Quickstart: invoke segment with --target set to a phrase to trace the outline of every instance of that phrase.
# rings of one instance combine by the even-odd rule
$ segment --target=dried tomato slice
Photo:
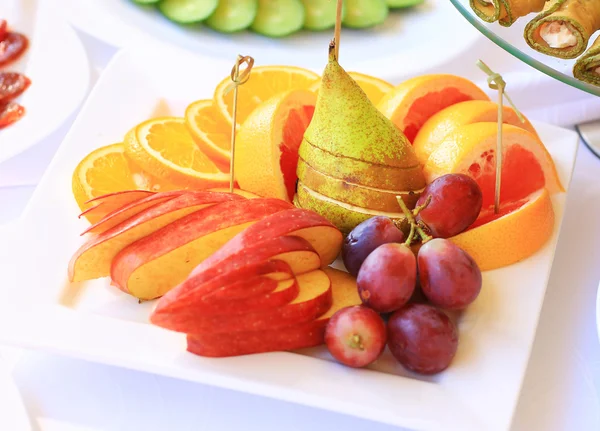
[[[31,83],[30,79],[20,73],[10,72],[0,72],[0,102],[8,102],[18,97],[29,87]]]
[[[25,114],[25,108],[18,104],[14,102],[2,102],[0,105],[0,129],[4,128],[20,120]]]
[[[28,47],[29,42],[26,36],[19,33],[11,32],[5,32],[4,37],[0,41],[0,67],[5,66],[17,60],[25,52]]]

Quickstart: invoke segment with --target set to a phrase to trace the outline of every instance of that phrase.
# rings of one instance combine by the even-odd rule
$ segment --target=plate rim
[[[421,429],[441,429],[439,421],[440,417],[454,418],[454,424],[465,425],[460,429],[483,429],[470,422],[477,419],[470,418],[456,418],[456,412],[448,411],[438,417],[428,420],[402,417],[400,423],[399,418],[395,418],[388,413],[385,420],[381,420],[381,410],[367,409],[359,405],[335,403],[333,408],[330,400],[328,407],[320,404],[321,398],[311,399],[307,398],[308,393],[300,388],[296,388],[296,392],[288,390],[282,393],[279,384],[265,383],[252,386],[248,381],[238,377],[225,376],[218,382],[206,374],[198,373],[198,365],[192,371],[195,377],[191,378],[173,365],[169,367],[163,364],[132,362],[130,358],[117,356],[123,352],[116,352],[117,359],[101,351],[93,351],[98,347],[92,344],[92,353],[79,351],[78,347],[85,345],[87,341],[82,338],[81,328],[71,328],[63,326],[64,333],[67,339],[54,344],[48,342],[52,337],[42,340],[39,336],[40,328],[28,328],[28,331],[12,332],[0,331],[0,338],[6,343],[36,348],[88,360],[180,378],[227,388],[264,396],[268,396],[318,408],[322,408],[344,414],[351,414],[380,422],[406,426],[414,426]],[[173,351],[168,353],[167,357],[181,361],[181,356],[185,351],[180,343],[184,341],[179,337],[174,337],[173,333],[145,324],[139,324],[132,322],[115,321],[115,319],[104,316],[91,315],[87,317],[86,322],[96,322],[101,321],[110,327],[125,324],[135,333],[140,333],[142,340],[144,335],[151,334],[159,341],[155,344],[160,345],[162,349],[169,350],[170,346],[174,347]],[[63,153],[70,149],[66,143],[73,139],[71,135],[76,133],[80,122],[85,115],[90,104],[95,104],[96,93],[102,91],[102,82],[111,79],[111,74],[107,72],[124,58],[133,55],[143,55],[139,49],[129,48],[120,51],[116,54],[86,101],[72,127],[39,184],[45,183],[53,172],[54,164],[60,163]],[[14,326],[15,321],[23,321],[28,316],[46,313],[55,315],[59,317],[54,324],[61,328],[67,319],[73,323],[84,323],[76,311],[54,304],[39,307],[34,304],[24,309],[11,309],[0,312],[0,321],[9,327],[9,322]],[[557,228],[556,239],[549,258],[551,262],[546,275],[546,281],[540,303],[536,306],[532,336],[525,353],[525,364],[518,374],[518,386],[510,412],[508,423],[512,420],[520,391],[530,357],[544,297],[547,290],[551,264],[554,259],[557,242],[564,218],[564,213]],[[26,221],[30,220],[30,211],[38,200],[38,193],[41,192],[39,186],[34,193],[21,219],[19,228],[24,230]],[[283,357],[292,358],[294,362],[308,360],[315,362],[325,362],[302,357],[291,353],[278,352],[270,355],[269,358],[279,358]],[[344,377],[343,367],[320,364],[319,368],[325,367],[331,372],[339,376]],[[421,380],[417,385],[412,379],[403,378],[409,387],[417,386],[418,391],[429,391],[427,384],[423,385]],[[564,195],[566,199],[571,183],[573,168],[572,164],[568,172],[568,184],[565,184],[567,191]],[[576,132],[554,126],[546,125],[546,127],[563,131],[575,138]],[[371,379],[378,379],[368,374],[369,370],[356,370]],[[383,375],[386,379],[403,377],[378,373],[374,374]],[[578,149],[574,138],[574,145],[573,165],[575,162],[575,156]],[[439,393],[431,391],[432,397],[439,397]],[[4,308],[7,304],[0,304],[0,309]],[[48,325],[44,330],[49,330],[52,325]],[[193,361],[198,362],[198,358],[194,356]],[[143,351],[143,345],[137,345]],[[302,399],[298,401],[298,393]],[[152,51],[157,48],[152,45]],[[183,49],[179,53],[186,53]],[[189,374],[191,370],[185,370]]]

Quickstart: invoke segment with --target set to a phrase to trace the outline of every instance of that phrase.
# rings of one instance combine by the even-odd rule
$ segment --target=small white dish
[[[77,218],[79,212],[71,192],[71,175],[78,162],[91,150],[120,140],[133,125],[157,115],[182,115],[186,106],[195,99],[211,97],[215,85],[230,72],[230,64],[188,54],[171,46],[155,44],[120,51],[106,69],[47,171],[20,220],[10,233],[13,238],[5,249],[6,257],[1,258],[0,342],[4,342],[271,397],[395,425],[433,431],[506,431],[510,425],[529,357],[554,255],[566,202],[566,192],[553,197],[556,220],[554,233],[546,245],[533,256],[517,264],[483,274],[484,288],[479,298],[463,315],[459,324],[460,340],[458,354],[450,368],[440,375],[427,378],[412,375],[401,368],[388,353],[370,369],[350,369],[332,361],[324,348],[312,349],[301,354],[283,352],[221,359],[201,358],[185,352],[185,336],[150,325],[147,321],[152,302],[141,304],[111,286],[106,279],[71,285],[67,280],[67,262],[83,240],[79,235],[85,228],[86,222]],[[575,132],[543,124],[535,125],[553,157],[563,186],[569,187],[579,139]]]
[[[22,72],[32,80],[31,85],[22,96],[17,99],[18,103],[25,107],[26,113],[22,119],[0,131],[0,163],[24,151],[39,142],[63,124],[68,117],[79,106],[89,89],[90,71],[88,59],[84,48],[75,32],[68,24],[60,12],[53,0],[2,0],[1,17],[7,20],[10,27],[28,37],[30,43],[27,53],[16,63],[2,70]]]
[[[272,39],[247,31],[236,34],[224,34],[213,31],[201,25],[181,26],[168,20],[152,7],[142,7],[129,0],[61,0],[62,8],[77,28],[113,46],[123,47],[149,37],[181,47],[205,56],[223,59],[232,64],[238,54],[253,56],[258,64],[278,64],[295,65],[317,70],[327,56],[327,46],[333,35],[333,30],[317,32],[303,31],[282,39]],[[464,19],[447,0],[427,0],[424,4],[409,11],[392,12],[385,23],[373,29],[355,30],[344,28],[342,32],[340,56],[347,70],[364,72],[394,82],[432,69],[460,56],[471,48],[476,41],[482,37],[475,29],[465,24]]]

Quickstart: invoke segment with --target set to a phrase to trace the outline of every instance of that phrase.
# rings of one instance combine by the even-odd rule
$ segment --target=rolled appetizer
[[[587,47],[590,38],[594,32],[600,29],[600,0],[551,0],[546,3],[544,10],[525,27],[525,38],[528,44],[535,50],[545,54],[560,58],[570,59],[575,58],[582,54]]]
[[[600,36],[599,36],[585,54],[580,57],[575,64],[573,71],[574,77],[582,81],[595,85],[600,86]]]
[[[535,12],[536,13],[542,11],[547,0],[470,0],[471,7],[478,16],[485,21],[490,22],[499,21],[500,25],[509,27],[519,18]]]

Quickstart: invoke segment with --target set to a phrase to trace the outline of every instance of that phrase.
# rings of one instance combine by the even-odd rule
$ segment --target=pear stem
[[[339,60],[339,50],[341,33],[342,15],[343,0],[337,0],[336,18],[334,35],[335,47],[335,51],[336,59]]]

